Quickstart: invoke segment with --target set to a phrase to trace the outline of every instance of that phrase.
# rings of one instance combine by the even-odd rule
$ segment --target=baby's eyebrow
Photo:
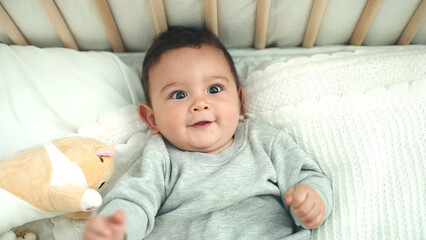
[[[169,88],[174,86],[175,85],[177,84],[174,82],[167,84],[160,89],[160,93],[161,93],[165,91]]]
[[[211,78],[212,80],[215,79],[219,79],[223,80],[227,82],[229,82],[229,79],[223,76],[211,76],[210,80]]]

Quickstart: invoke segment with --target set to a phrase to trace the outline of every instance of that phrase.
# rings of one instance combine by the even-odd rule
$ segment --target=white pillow
[[[1,111],[0,126],[0,137],[5,140],[0,144],[0,161],[10,157],[22,151],[36,147],[52,139],[60,138],[77,131],[80,126],[91,121],[95,121],[102,115],[111,111],[116,111],[122,107],[131,104],[137,104],[143,100],[143,92],[137,74],[112,53],[102,52],[78,52],[73,50],[61,48],[48,48],[42,49],[31,46],[8,46],[0,43],[0,107]]]
[[[426,208],[426,169],[424,148],[426,135],[426,73],[423,68],[426,64],[426,47],[414,47],[391,52],[361,52],[340,54],[304,60],[303,65],[282,63],[271,66],[250,76],[250,83],[246,87],[248,101],[245,106],[246,114],[249,118],[255,118],[288,131],[294,139],[319,165],[324,172],[331,180],[333,189],[334,207],[331,214],[321,227],[313,231],[314,239],[421,239],[425,236]],[[396,79],[381,72],[388,70],[385,63],[395,68],[392,72],[401,78]],[[293,96],[299,94],[295,100],[284,93]],[[355,85],[350,81],[358,81]]]

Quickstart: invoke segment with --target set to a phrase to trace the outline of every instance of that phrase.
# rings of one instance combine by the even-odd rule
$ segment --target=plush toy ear
[[[104,151],[99,151],[95,153],[97,156],[102,157],[106,156],[109,157],[113,156],[115,154],[115,150],[108,150]]]
[[[111,157],[115,154],[115,150],[114,149],[112,150],[100,150],[96,152],[95,151],[95,155],[96,155],[100,158],[101,162],[104,162],[104,157]],[[104,149],[103,147],[102,149]]]

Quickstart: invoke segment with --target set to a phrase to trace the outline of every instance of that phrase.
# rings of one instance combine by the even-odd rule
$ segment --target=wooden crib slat
[[[368,1],[359,20],[351,39],[350,42],[351,45],[355,45],[357,46],[361,45],[364,40],[366,35],[369,30],[374,19],[381,5],[382,1],[383,0],[368,0]]]
[[[269,25],[270,7],[271,1],[269,0],[258,0],[257,5],[256,17],[255,30],[255,37],[254,41],[255,49],[264,49],[266,45],[267,37],[268,23]]]
[[[405,29],[401,35],[397,43],[399,45],[406,45],[410,44],[424,22],[425,22],[426,18],[426,0],[423,0],[419,5],[416,10],[411,19],[407,25]]]
[[[304,38],[302,45],[302,46],[306,48],[310,48],[313,47],[321,24],[322,20],[327,4],[327,0],[314,0],[307,26],[305,33]]]
[[[46,14],[49,18],[54,28],[62,42],[65,47],[77,50],[79,50],[79,48],[70,30],[67,25],[54,0],[39,0],[40,3],[44,10]]]
[[[28,45],[28,43],[23,35],[19,29],[6,11],[0,3],[0,24],[3,28],[9,37],[13,42],[16,45]]]
[[[218,36],[218,27],[217,8],[217,0],[204,0],[205,15],[206,25],[207,29],[208,29],[216,35]]]
[[[154,20],[154,22],[157,34],[158,35],[163,32],[167,31],[168,28],[163,1],[164,0],[150,0],[150,3]]]
[[[112,48],[114,52],[120,53],[125,51],[124,45],[112,14],[108,4],[106,0],[93,0],[95,6],[99,16],[101,20],[108,38]]]

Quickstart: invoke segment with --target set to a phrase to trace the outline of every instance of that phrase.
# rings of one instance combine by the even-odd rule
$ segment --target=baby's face
[[[160,133],[175,146],[182,150],[217,154],[231,145],[239,121],[245,117],[241,114],[242,98],[241,90],[237,87],[228,62],[221,51],[208,45],[203,45],[199,48],[186,47],[169,51],[162,55],[159,62],[151,69],[149,76],[150,92],[154,124],[150,126],[153,133]]]

